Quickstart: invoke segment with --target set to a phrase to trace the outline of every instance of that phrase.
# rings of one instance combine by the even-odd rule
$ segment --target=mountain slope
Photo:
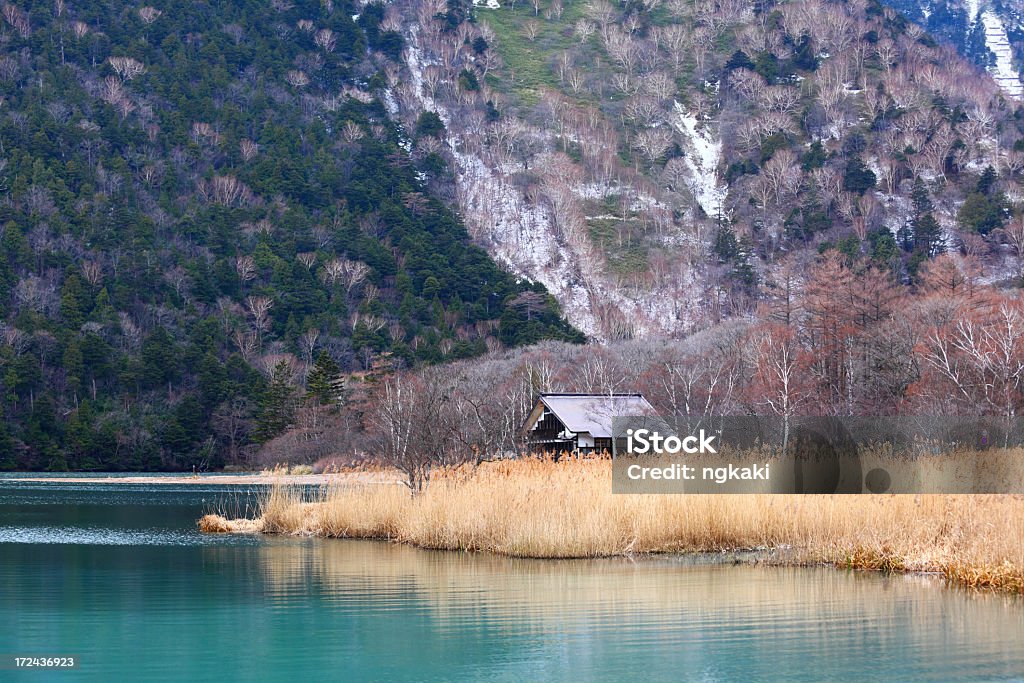
[[[412,126],[424,112],[437,113],[446,123],[445,146],[428,148],[449,158],[456,170],[456,201],[474,238],[519,271],[548,285],[574,321],[594,337],[680,336],[720,319],[754,311],[779,271],[833,248],[851,260],[890,270],[895,278],[912,286],[922,262],[948,250],[970,253],[991,280],[1004,280],[1018,271],[1007,228],[1022,196],[1019,184],[1023,149],[1020,107],[972,65],[895,11],[876,2],[715,2],[680,0],[627,3],[545,1],[480,5],[452,2],[398,2],[388,7],[387,19],[407,41],[406,66],[389,72],[393,114]],[[438,194],[448,179],[431,184]]]

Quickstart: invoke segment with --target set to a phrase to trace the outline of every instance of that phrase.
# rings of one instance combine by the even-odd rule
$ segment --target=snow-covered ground
[[[1007,95],[1019,99],[1024,98],[1024,86],[1021,82],[1020,77],[1013,65],[1013,56],[1006,29],[1000,17],[993,10],[989,9],[982,13],[981,18],[985,28],[986,46],[996,55],[996,63],[990,70],[994,79]]]
[[[967,14],[968,22],[973,23],[981,11],[981,19],[985,32],[986,46],[996,55],[996,64],[988,70],[1002,90],[1009,96],[1018,99],[1024,99],[1024,89],[1018,71],[1014,68],[1012,51],[1009,43],[1007,30],[1003,20],[994,10],[988,0],[964,0],[963,7]]]
[[[698,128],[697,118],[685,110],[679,102],[674,102],[677,115],[677,127],[684,135],[688,143],[684,160],[688,166],[693,178],[691,188],[697,201],[707,215],[712,216],[717,214],[725,199],[726,189],[719,179],[717,169],[721,159],[722,149],[721,141],[716,139],[708,127]]]

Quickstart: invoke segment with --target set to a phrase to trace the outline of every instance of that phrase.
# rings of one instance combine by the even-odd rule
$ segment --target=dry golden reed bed
[[[201,530],[213,532],[254,532],[394,540],[423,548],[489,552],[516,557],[547,558],[583,558],[649,553],[708,552],[741,549],[772,549],[774,560],[794,564],[820,564],[876,570],[938,572],[958,583],[1024,593],[1024,495],[965,495],[799,496],[767,495],[612,495],[610,462],[602,460],[516,460],[436,473],[427,490],[413,497],[403,485],[330,486],[323,489],[311,501],[303,500],[300,488],[278,485],[268,493],[257,520],[230,520],[211,514],[199,521]]]

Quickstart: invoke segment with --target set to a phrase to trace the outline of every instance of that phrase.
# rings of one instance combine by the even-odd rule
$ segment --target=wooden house
[[[535,452],[559,452],[582,453],[612,451],[613,441],[612,421],[614,417],[649,416],[657,414],[650,403],[639,393],[608,394],[584,394],[546,393],[540,395],[523,428],[528,448]]]

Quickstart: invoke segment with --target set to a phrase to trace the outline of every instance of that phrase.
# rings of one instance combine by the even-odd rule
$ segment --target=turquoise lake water
[[[200,535],[195,520],[212,505],[245,511],[247,496],[232,487],[38,484],[0,479],[0,654],[76,655],[82,668],[72,671],[0,671],[2,681],[145,680],[230,681],[610,681],[887,680],[891,681],[1024,680],[1024,599],[948,588],[932,577],[888,577],[846,571],[715,565],[679,559],[540,561],[426,551],[374,542]]]

